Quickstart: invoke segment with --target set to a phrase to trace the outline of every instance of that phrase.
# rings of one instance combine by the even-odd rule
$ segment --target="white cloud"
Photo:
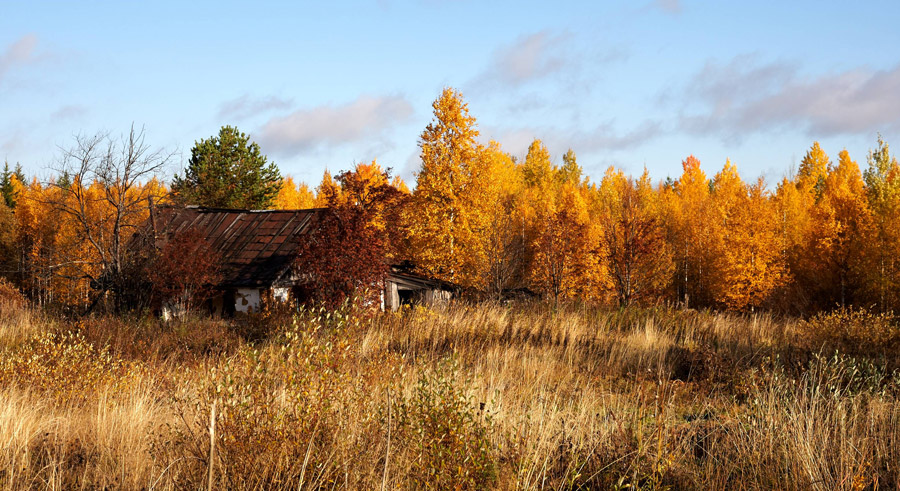
[[[259,141],[267,150],[286,155],[294,155],[322,147],[331,147],[364,140],[373,141],[395,125],[409,119],[413,112],[411,104],[402,96],[361,96],[354,101],[343,105],[327,105],[297,110],[287,115],[273,118],[264,124],[259,132]]]
[[[742,56],[725,65],[710,63],[699,72],[685,91],[685,108],[680,122],[683,129],[694,134],[719,133],[730,139],[740,138],[746,132],[773,131],[783,128],[797,128],[815,138],[843,134],[863,134],[900,128],[900,65],[884,70],[861,68],[811,77],[801,77],[795,67],[782,63],[756,64],[752,57]],[[699,106],[699,111],[687,110]]]

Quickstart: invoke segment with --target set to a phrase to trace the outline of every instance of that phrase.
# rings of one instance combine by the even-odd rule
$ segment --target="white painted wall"
[[[287,302],[290,298],[290,291],[291,291],[289,287],[273,287],[272,290],[273,297],[276,301],[283,302]]]
[[[235,294],[235,308],[236,312],[248,313],[258,311],[260,307],[260,289],[256,288],[238,288]]]

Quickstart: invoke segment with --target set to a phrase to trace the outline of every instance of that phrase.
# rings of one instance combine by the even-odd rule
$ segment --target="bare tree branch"
[[[53,169],[62,179],[47,184],[57,191],[48,195],[50,203],[56,211],[71,218],[77,226],[76,234],[96,253],[96,261],[90,261],[80,258],[69,258],[68,264],[91,264],[100,267],[99,281],[102,292],[122,288],[120,280],[130,253],[128,246],[132,231],[139,225],[138,219],[149,210],[150,196],[154,189],[148,183],[162,172],[175,158],[175,153],[152,148],[146,143],[144,128],[136,129],[133,124],[127,135],[117,138],[111,137],[109,133],[101,132],[91,136],[77,135],[73,147],[62,149],[60,160]]]

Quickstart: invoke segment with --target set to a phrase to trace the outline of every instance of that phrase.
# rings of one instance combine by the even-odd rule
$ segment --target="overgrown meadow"
[[[761,314],[730,314],[665,308],[612,310],[574,305],[458,303],[444,309],[413,308],[394,313],[373,313],[354,309],[282,311],[270,308],[255,317],[230,321],[197,318],[165,323],[153,317],[90,317],[72,321],[37,310],[11,295],[0,301],[0,484],[5,489],[766,489],[894,489],[900,485],[900,329],[891,315],[845,310],[798,321]]]

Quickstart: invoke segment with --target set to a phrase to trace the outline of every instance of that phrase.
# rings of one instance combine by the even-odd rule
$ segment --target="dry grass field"
[[[897,325],[891,317],[861,311],[832,313],[808,321],[667,309],[614,310],[575,306],[458,304],[445,310],[411,309],[394,314],[369,314],[348,308],[338,311],[266,312],[254,319],[234,322],[194,319],[166,324],[151,318],[93,318],[69,321],[20,305],[0,304],[0,487],[7,489],[631,489],[894,489],[900,487],[900,381]]]

